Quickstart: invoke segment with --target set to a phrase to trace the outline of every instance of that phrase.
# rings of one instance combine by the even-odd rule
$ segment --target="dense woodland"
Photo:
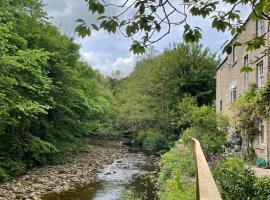
[[[199,45],[175,45],[161,53],[148,55],[139,61],[134,71],[127,77],[117,81],[113,79],[104,77],[85,63],[80,61],[79,46],[73,42],[71,38],[61,34],[59,30],[49,22],[47,14],[43,10],[42,2],[31,0],[10,1],[2,0],[0,6],[0,39],[1,43],[0,56],[1,77],[0,82],[0,136],[0,180],[7,180],[12,176],[21,174],[33,167],[49,164],[59,163],[66,154],[76,152],[93,134],[108,135],[114,132],[127,132],[140,142],[147,150],[155,152],[168,149],[178,138],[181,131],[190,125],[186,123],[179,123],[180,113],[178,107],[179,101],[187,94],[195,97],[195,105],[211,105],[214,98],[215,88],[215,69],[218,63],[214,55],[208,50]]]
[[[197,105],[212,105],[215,95],[215,69],[218,63],[213,54],[208,50],[199,45],[190,45],[180,44],[166,50],[162,53],[157,55],[151,55],[146,58],[139,61],[134,71],[130,76],[119,81],[118,85],[113,90],[117,103],[118,128],[125,129],[133,131],[134,135],[148,150],[155,151],[162,149],[167,149],[174,141],[178,139],[181,130],[186,128],[188,124],[179,125],[180,112],[177,109],[179,101],[188,94],[195,97]]]
[[[215,96],[215,72],[218,62],[215,54],[211,53],[209,49],[197,44],[176,44],[172,47],[159,53],[150,53],[139,60],[133,72],[127,77],[118,80],[111,77],[105,77],[91,68],[88,64],[81,61],[79,53],[79,46],[68,37],[60,33],[59,29],[51,24],[47,15],[43,10],[42,1],[34,0],[0,0],[0,182],[9,180],[13,177],[24,173],[31,168],[64,162],[67,155],[76,153],[95,136],[106,137],[116,136],[118,139],[127,134],[142,144],[146,150],[163,155],[160,160],[161,168],[156,181],[158,195],[161,200],[188,199],[195,199],[195,185],[193,181],[195,173],[192,156],[189,146],[190,136],[196,137],[201,143],[207,158],[213,166],[213,171],[222,195],[223,199],[265,199],[270,196],[269,180],[257,178],[252,170],[243,168],[244,164],[238,157],[217,161],[224,149],[228,125],[228,121],[225,117],[217,115],[213,107],[213,103]],[[185,148],[181,153],[178,148],[179,143],[185,144]],[[137,199],[132,192],[131,197],[126,199]]]
[[[1,125],[0,156],[0,174],[1,180],[8,180],[11,176],[18,175],[35,166],[58,163],[65,154],[75,152],[93,133],[102,135],[124,130],[130,133],[143,144],[146,149],[154,152],[167,149],[178,138],[180,131],[186,124],[179,126],[177,122],[178,114],[177,107],[178,103],[187,93],[195,97],[198,105],[211,104],[214,98],[215,84],[214,75],[217,62],[214,55],[208,50],[198,45],[177,45],[158,54],[151,55],[140,60],[132,74],[126,78],[116,81],[104,77],[85,63],[80,61],[79,46],[66,36],[62,35],[57,28],[51,24],[43,10],[42,3],[34,0],[14,1],[3,0],[0,6],[0,39],[1,43],[0,56],[1,75],[0,82],[0,121]]]
[[[20,174],[32,167],[59,162],[64,154],[77,150],[85,141],[91,132],[108,132],[112,129],[115,119],[112,93],[107,88],[107,80],[88,65],[80,61],[79,46],[66,36],[60,34],[59,30],[47,21],[47,15],[43,12],[41,2],[34,0],[23,0],[17,1],[1,0],[0,5],[0,109],[0,180],[7,180],[11,176]]]

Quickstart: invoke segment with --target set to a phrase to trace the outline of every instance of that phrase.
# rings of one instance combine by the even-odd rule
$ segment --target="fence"
[[[203,152],[199,141],[194,138],[192,138],[192,150],[194,154],[195,167],[196,171],[196,199],[199,200],[221,200],[221,197],[213,177],[205,157]]]

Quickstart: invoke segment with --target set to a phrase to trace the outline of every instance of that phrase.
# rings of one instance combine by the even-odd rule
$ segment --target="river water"
[[[120,198],[126,190],[131,190],[140,196],[145,200],[156,200],[155,188],[154,184],[152,180],[157,170],[156,160],[155,157],[147,155],[137,146],[133,147],[130,147],[129,152],[125,154],[120,158],[116,160],[111,164],[104,167],[97,175],[97,180],[91,184],[81,187],[76,187],[76,189],[71,190],[61,193],[51,193],[45,196],[41,199],[46,200],[119,200]]]

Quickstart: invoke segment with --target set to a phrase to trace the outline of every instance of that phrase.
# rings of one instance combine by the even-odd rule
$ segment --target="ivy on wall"
[[[242,145],[243,154],[244,158],[249,160],[253,159],[255,155],[254,153],[253,142],[255,135],[259,133],[259,130],[257,124],[259,119],[264,119],[268,118],[269,114],[270,102],[270,80],[267,80],[266,84],[262,88],[257,88],[257,84],[250,84],[248,91],[244,95],[239,97],[233,105],[234,116],[233,118],[234,126],[241,132],[241,136],[243,141],[243,147]]]

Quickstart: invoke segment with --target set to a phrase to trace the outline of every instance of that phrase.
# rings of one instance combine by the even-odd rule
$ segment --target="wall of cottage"
[[[235,63],[233,60],[233,53],[227,56],[227,58],[217,71],[216,76],[216,111],[229,116],[233,116],[233,113],[231,103],[231,96],[230,92],[232,87],[235,86],[237,89],[236,96],[242,95],[246,90],[244,75],[241,71],[241,69],[244,65],[244,58],[248,53],[248,63],[252,70],[248,75],[249,83],[257,83],[257,64],[263,61],[263,78],[264,84],[269,76],[269,66],[270,56],[266,54],[267,47],[262,47],[258,49],[251,52],[247,52],[245,46],[237,46],[235,49]],[[269,161],[269,158],[267,158],[267,153],[270,149],[270,124],[269,120],[264,121],[265,127],[265,136],[264,134],[265,142],[266,146],[257,145],[254,143],[255,150],[258,157],[262,157]],[[236,41],[245,42],[251,39],[257,33],[256,26],[256,22],[250,20],[246,25],[246,30],[233,40],[232,44]],[[267,42],[267,46],[269,46],[269,34],[266,35]],[[222,110],[220,110],[220,101],[222,101]],[[267,23],[264,27],[268,28]]]

